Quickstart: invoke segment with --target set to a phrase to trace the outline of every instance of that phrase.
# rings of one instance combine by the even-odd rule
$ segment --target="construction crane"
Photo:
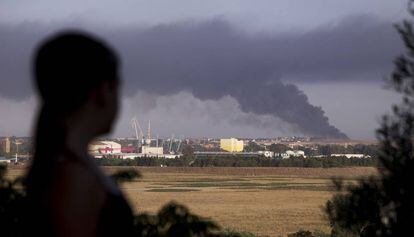
[[[180,153],[179,152],[180,147],[182,142],[182,139],[180,139],[176,150],[176,154]]]
[[[138,145],[138,147],[140,143],[143,144],[144,142],[144,134],[142,129],[137,118],[135,117],[131,118],[132,128],[134,128],[135,134],[136,140],[137,138]],[[138,132],[139,129],[139,134]]]
[[[148,123],[148,127],[147,134],[146,143],[147,145],[151,145],[151,123],[149,119]]]
[[[169,152],[171,155],[172,149],[172,145],[174,137],[174,134],[172,134],[172,136],[170,140],[169,148]]]

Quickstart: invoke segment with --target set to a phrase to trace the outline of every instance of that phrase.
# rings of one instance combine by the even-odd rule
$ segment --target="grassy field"
[[[334,193],[330,178],[336,176],[342,177],[351,182],[370,174],[375,174],[375,168],[332,168],[328,169],[310,168],[182,168],[139,167],[142,178],[130,183],[125,183],[122,188],[136,212],[148,212],[153,213],[160,209],[163,205],[172,200],[186,205],[193,212],[202,216],[212,218],[224,228],[251,232],[260,236],[285,236],[290,233],[303,229],[315,231],[329,232],[329,227],[321,208]],[[10,176],[18,176],[23,171],[11,170]],[[107,172],[113,172],[122,168],[106,167]]]
[[[139,168],[143,177],[135,182],[125,184],[123,188],[135,210],[139,212],[155,212],[164,204],[172,200],[187,205],[192,212],[215,220],[224,228],[251,232],[261,236],[283,236],[301,229],[329,232],[329,226],[323,214],[322,207],[333,194],[333,188],[329,178],[336,176],[340,176],[351,182],[368,174],[375,174],[375,168],[337,168],[329,169],[283,168]]]

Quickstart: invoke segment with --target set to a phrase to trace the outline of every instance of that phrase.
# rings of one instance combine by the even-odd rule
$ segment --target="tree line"
[[[263,156],[251,157],[241,157],[228,155],[230,156],[210,157],[202,157],[198,158],[185,156],[178,158],[172,159],[152,157],[139,157],[132,159],[110,158],[99,158],[95,159],[98,164],[102,166],[155,166],[178,167],[300,167],[319,168],[342,167],[376,167],[378,163],[376,158],[357,158],[335,157],[323,157],[313,158],[293,157],[286,159],[267,158]]]

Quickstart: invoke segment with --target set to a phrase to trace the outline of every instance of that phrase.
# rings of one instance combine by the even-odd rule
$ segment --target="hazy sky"
[[[124,89],[123,108],[114,135],[119,136],[129,136],[133,134],[129,122],[132,116],[137,115],[143,126],[151,119],[153,131],[161,136],[191,136],[195,137],[228,136],[250,137],[311,134],[345,134],[352,138],[368,139],[373,137],[380,117],[399,98],[394,93],[384,90],[382,78],[390,72],[393,58],[400,53],[401,45],[392,24],[399,22],[405,17],[406,1],[372,0],[328,1],[324,0],[248,1],[237,0],[215,1],[139,1],[135,0],[113,1],[104,0],[34,1],[2,0],[0,4],[0,89],[0,135],[29,135],[37,103],[30,82],[30,58],[33,48],[42,38],[62,28],[76,28],[85,29],[103,37],[118,50],[123,60]]]
[[[29,21],[52,22],[70,21],[75,22],[89,22],[114,26],[141,25],[150,26],[163,23],[169,23],[184,20],[209,20],[213,18],[222,17],[228,20],[243,29],[250,30],[279,31],[295,29],[307,29],[325,24],[330,24],[334,21],[350,15],[371,15],[394,21],[405,15],[406,0],[349,0],[345,1],[335,0],[315,0],[311,1],[303,0],[260,0],[256,1],[246,0],[211,0],[207,1],[201,0],[123,0],[119,1],[111,0],[73,0],[69,1],[57,0],[39,0],[35,1],[13,0],[1,0],[0,21],[10,23],[19,23]]]

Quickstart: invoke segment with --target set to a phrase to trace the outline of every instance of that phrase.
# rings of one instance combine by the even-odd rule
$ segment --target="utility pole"
[[[21,146],[22,142],[16,139],[13,143],[16,145],[16,149],[15,162],[17,163],[18,162],[18,158],[19,146],[20,144]]]
[[[151,138],[151,123],[149,119],[148,123],[147,138],[148,139],[150,140]]]

